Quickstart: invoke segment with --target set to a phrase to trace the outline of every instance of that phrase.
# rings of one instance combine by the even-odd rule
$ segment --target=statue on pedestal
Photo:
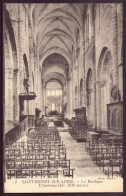
[[[118,90],[116,85],[113,85],[111,91],[111,95],[112,101],[115,101],[113,102],[118,101],[120,102],[120,95],[119,90]]]

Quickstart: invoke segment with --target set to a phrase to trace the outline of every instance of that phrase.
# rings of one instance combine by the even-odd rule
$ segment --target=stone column
[[[92,4],[91,19],[91,27],[92,25],[91,34],[91,40],[93,44],[92,53],[93,69],[93,92],[92,96],[93,110],[93,115],[92,113],[93,117],[93,123],[94,127],[97,127],[97,110],[96,95],[97,91],[96,90],[96,73],[97,75],[96,68],[96,61],[95,46],[95,13],[96,15],[95,10],[95,4]]]
[[[19,56],[19,76],[20,80],[19,84],[20,88],[20,93],[24,92],[23,81],[24,77],[23,72],[24,67],[23,56],[23,51],[24,53],[23,48],[24,33],[23,28],[24,16],[22,4],[19,3],[18,6],[18,21],[19,19],[18,28],[18,40]]]
[[[112,46],[113,61],[113,84],[116,85],[117,83],[117,74],[118,58],[118,35],[117,20],[117,5],[115,4],[113,4],[112,11],[112,27],[111,25],[112,30],[112,34],[113,36],[112,41],[112,45],[113,47]]]
[[[46,89],[44,84],[43,93],[43,97],[44,101],[43,99],[44,103],[44,111],[45,113],[46,101]]]
[[[87,96],[86,85],[86,78],[85,67],[85,35],[83,39],[84,39],[83,43],[82,41],[83,55],[83,94],[84,100],[83,101],[83,105],[86,106],[87,98],[86,100]],[[83,29],[83,33],[84,35],[84,31]],[[84,28],[84,27],[83,26],[83,28]]]
[[[67,112],[68,118],[71,118],[72,116],[72,93],[71,80],[68,81],[67,90]]]
[[[80,66],[76,65],[76,72],[74,76],[74,79],[76,76],[77,80],[77,99],[76,103],[78,104],[75,104],[77,109],[78,106],[79,108],[79,91],[80,93],[79,86],[80,86],[79,83],[79,67]],[[75,78],[75,80],[76,80],[76,79]]]
[[[69,70],[69,77],[68,86],[69,100],[69,104],[68,102],[69,106],[69,110],[68,112],[69,114],[69,118],[73,117],[72,116],[72,112],[73,108],[72,110],[73,106],[72,108],[73,104],[72,93],[72,66],[70,63],[69,67],[70,65]]]
[[[34,53],[34,74],[35,78],[34,76],[35,88],[36,97],[35,102],[35,107],[38,107],[38,62],[37,53],[37,49],[35,46]]]
[[[64,110],[64,109],[66,102],[66,84],[64,84],[63,89],[63,94],[62,105],[62,109],[63,115],[65,115]]]
[[[42,94],[41,81],[41,71],[39,67],[38,70],[38,106],[40,110],[42,106],[42,99],[41,98]]]
[[[104,86],[101,85],[101,115],[100,113],[101,117],[101,128],[103,128],[104,114]],[[99,115],[99,117],[100,117],[100,116]]]
[[[86,104],[86,93],[85,95],[86,91],[85,93],[86,86],[85,77],[85,50],[84,52],[85,48],[85,45],[83,40],[82,44],[81,48],[82,46],[82,59],[81,57],[82,63],[81,61],[82,64],[81,65],[83,72],[82,76],[83,82],[82,86],[83,84],[83,91],[82,102],[82,106],[85,106]]]
[[[13,117],[14,121],[17,121],[18,123],[19,119],[19,101],[18,92],[17,94],[18,88],[17,90],[18,86],[17,84],[18,82],[18,78],[17,80],[18,76],[18,69],[14,69],[13,72],[13,85],[16,85],[15,87],[13,86]]]
[[[6,120],[5,120],[6,122],[9,121],[7,122],[11,121],[9,122],[13,121],[13,69],[11,68],[6,68],[5,71],[5,109],[6,107],[5,112],[5,116]]]
[[[75,109],[75,83],[74,79],[75,75],[75,56],[73,52],[72,63],[72,79],[71,77],[72,83],[72,95],[73,103],[73,107],[71,108]],[[72,110],[72,111],[72,115],[74,118],[75,114],[74,110]]]
[[[44,84],[42,79],[42,115],[45,115],[44,109],[45,111],[44,104]]]
[[[118,67],[118,75],[119,87],[119,91],[121,99],[119,100],[123,101],[123,64],[120,64]]]
[[[84,101],[85,103],[84,95],[85,83],[84,85],[85,81],[85,53],[84,49],[85,50],[84,35],[84,21],[81,21],[81,25],[82,27],[80,31],[80,43],[79,47],[80,47],[79,64],[79,106],[83,106],[85,105]],[[81,93],[80,84],[81,78],[83,79],[83,85],[82,83],[83,88]],[[82,96],[82,102],[81,99],[81,94]]]
[[[33,89],[32,82],[33,82],[32,79],[33,79],[32,76],[32,71],[34,67],[34,49],[33,42],[32,31],[32,27],[30,17],[28,14],[28,20],[29,34],[29,80],[31,85],[30,86],[30,91],[34,92],[34,87]],[[26,104],[30,105],[29,106],[28,111],[29,109],[29,113],[27,113],[33,115],[35,114],[34,101],[35,100],[30,100],[29,102],[28,100]]]
[[[106,81],[105,85],[104,86],[104,99],[105,97],[104,104],[105,104],[104,107],[104,128],[107,129],[107,104],[110,103],[110,98],[109,85],[110,84],[109,81]]]
[[[102,125],[102,94],[101,90],[102,86],[100,81],[97,81],[96,84],[97,94],[96,98],[97,102],[96,101],[97,107],[97,128],[101,127],[100,128],[103,126]]]
[[[93,93],[93,89],[90,89],[90,124],[93,124],[94,126],[94,100]]]
[[[96,110],[97,116],[96,121],[97,121],[96,125],[98,125],[96,127],[98,128],[100,123],[99,122],[99,108],[100,102],[99,101],[100,97],[99,93],[100,95],[99,90],[99,85],[96,81],[96,106],[97,104],[96,108],[97,112]]]
[[[101,89],[101,117],[102,115],[101,120],[102,118],[101,123],[101,128],[102,128],[106,129],[107,127],[107,112],[106,107],[107,109],[106,100],[106,87],[105,89],[106,85],[106,81],[101,81],[100,85]]]

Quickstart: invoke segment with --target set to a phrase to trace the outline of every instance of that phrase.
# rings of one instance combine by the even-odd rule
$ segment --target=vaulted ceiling
[[[43,78],[45,84],[50,81],[55,81],[59,82],[63,85],[68,78],[68,67],[70,63],[72,56],[72,52],[73,48],[76,48],[77,38],[78,32],[82,32],[83,27],[83,23],[84,13],[85,4],[61,3],[53,3],[51,4],[45,3],[43,4],[29,4],[30,12],[30,19],[31,21],[34,44],[36,45],[37,51],[39,55],[40,64],[42,67],[42,80]]]
[[[30,15],[32,23],[34,42],[38,49],[40,61],[42,63],[43,61],[49,54],[56,53],[63,55],[68,61],[68,63],[71,57],[72,47],[73,46],[74,47],[76,43],[76,36],[78,29],[80,32],[83,27],[83,26],[84,4],[60,3],[54,3],[50,4],[47,3],[43,4],[30,4]]]

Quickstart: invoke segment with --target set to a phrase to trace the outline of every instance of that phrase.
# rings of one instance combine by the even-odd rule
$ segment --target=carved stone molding
[[[92,93],[93,91],[93,89],[86,89],[88,93]]]
[[[5,77],[9,79],[12,79],[13,77],[13,68],[6,68],[5,71]]]
[[[105,87],[107,85],[107,81],[105,80],[103,81],[96,81],[96,84],[100,85],[98,86],[101,87]]]

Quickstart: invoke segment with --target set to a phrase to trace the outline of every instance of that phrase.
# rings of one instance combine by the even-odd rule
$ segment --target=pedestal
[[[121,102],[117,102],[115,103],[107,104],[107,119],[108,129],[115,132],[122,132],[123,126],[123,103]]]

